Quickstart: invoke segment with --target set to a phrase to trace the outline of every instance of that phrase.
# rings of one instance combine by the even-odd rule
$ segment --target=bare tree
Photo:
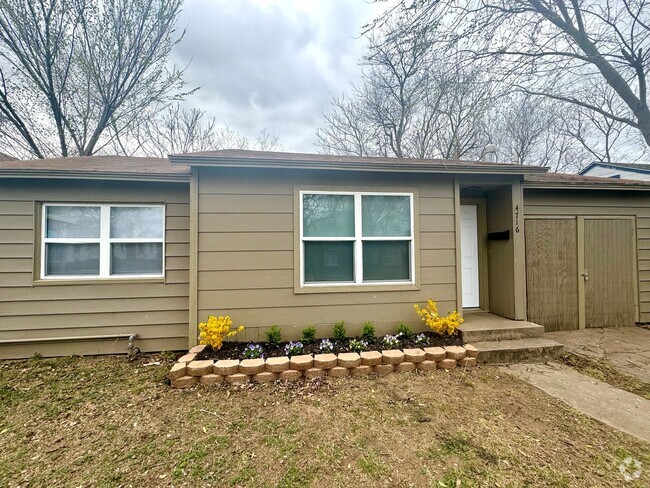
[[[579,142],[569,129],[574,119],[574,114],[558,102],[541,97],[532,96],[520,93],[511,93],[500,99],[487,125],[490,141],[496,145],[498,161],[545,166],[556,172],[577,172],[590,161],[591,155]]]
[[[266,129],[260,130],[252,143],[247,137],[227,126],[220,126],[214,117],[209,118],[204,110],[196,109],[184,110],[177,102],[160,113],[143,114],[127,133],[111,126],[112,134],[111,143],[105,148],[108,152],[133,156],[165,157],[169,154],[174,154],[225,149],[241,149],[278,150],[282,148],[278,136],[271,133]]]
[[[453,56],[437,57],[432,49],[435,30],[426,28],[404,37],[403,30],[408,21],[403,20],[393,25],[388,25],[383,32],[373,32],[369,38],[369,52],[363,59],[363,71],[361,84],[352,87],[351,99],[343,96],[332,101],[331,112],[324,114],[325,125],[317,131],[319,150],[338,154],[371,155],[388,155],[398,157],[433,157],[456,158],[478,156],[486,141],[483,119],[490,107],[492,89],[479,70],[464,68],[458,64]]]
[[[331,112],[324,114],[325,126],[316,130],[317,145],[323,153],[362,156],[377,155],[376,143],[379,138],[377,131],[364,117],[363,111],[358,101],[347,99],[343,95],[339,98],[334,98],[331,103]]]
[[[175,98],[182,98],[182,70],[166,68],[170,50],[183,37],[174,28],[183,0],[105,0],[100,2],[89,0],[0,0],[0,112],[7,121],[0,130],[4,138],[1,147],[17,144],[19,150],[40,158],[55,155],[92,155],[110,142],[110,137],[128,130],[146,110],[167,105]]]
[[[647,92],[648,72],[650,65],[650,5],[647,0],[403,0],[370,27],[379,27],[394,22],[394,16],[411,18],[410,24],[401,23],[405,37],[421,31],[424,26],[436,26],[436,48],[443,53],[451,49],[462,51],[466,61],[493,60],[492,72],[505,82],[529,94],[542,96],[578,107],[639,131],[650,147],[650,111]],[[593,103],[586,95],[585,85],[603,81],[622,103],[605,106]]]

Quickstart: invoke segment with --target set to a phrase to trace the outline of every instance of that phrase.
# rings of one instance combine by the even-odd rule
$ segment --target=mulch
[[[401,338],[399,349],[409,348],[438,347],[457,345],[462,345],[462,341],[459,331],[450,336],[442,336],[428,331],[414,334],[412,338]],[[251,343],[243,342],[224,342],[222,348],[218,350],[213,350],[209,345],[197,356],[196,360],[244,359],[243,355],[245,348]],[[260,345],[263,349],[264,358],[285,356],[284,347],[291,341],[282,341],[279,346],[271,347],[265,342],[254,343]],[[340,343],[331,338],[330,339],[334,347],[333,353],[349,352],[353,352],[349,347],[349,341],[353,339],[361,339],[358,337],[354,338],[348,338],[345,342]],[[319,345],[322,339],[317,339],[311,343],[303,343],[303,354],[320,354]],[[382,342],[383,337],[377,337],[374,341],[368,342],[368,346],[363,350],[379,350],[386,349]],[[414,339],[418,334],[422,334],[426,337],[427,341],[423,343],[416,343]]]

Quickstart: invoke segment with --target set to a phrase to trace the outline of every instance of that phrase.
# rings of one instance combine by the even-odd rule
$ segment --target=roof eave
[[[569,182],[565,183],[535,182],[525,181],[521,184],[524,188],[547,189],[552,189],[573,190],[577,189],[582,190],[624,190],[628,191],[635,190],[639,191],[642,190],[650,190],[650,185],[620,185],[603,183],[599,184],[589,184]]]
[[[637,168],[627,165],[621,165],[616,163],[594,162],[589,165],[580,172],[580,175],[584,175],[584,173],[588,171],[594,167],[598,166],[614,170],[634,172],[642,174],[650,174],[650,169],[644,168]]]
[[[289,169],[328,170],[353,171],[427,173],[469,173],[521,175],[532,173],[547,173],[549,168],[536,166],[528,166],[521,169],[510,166],[492,166],[488,167],[481,165],[454,165],[437,167],[414,164],[410,164],[406,162],[394,163],[369,163],[320,161],[315,162],[280,160],[275,159],[271,160],[247,158],[216,158],[212,156],[197,156],[169,155],[169,161],[173,165],[220,167]]]
[[[103,172],[65,171],[35,170],[24,169],[18,170],[13,169],[11,170],[0,170],[0,178],[36,178],[59,179],[78,179],[97,180],[138,181],[167,182],[189,182],[192,173],[182,174],[162,174]]]

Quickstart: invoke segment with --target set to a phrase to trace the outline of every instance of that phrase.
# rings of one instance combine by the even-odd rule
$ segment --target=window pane
[[[164,226],[163,219],[163,207],[111,207],[111,238],[162,238]]]
[[[307,194],[303,196],[303,235],[307,237],[354,237],[354,199],[353,195],[337,195]]]
[[[47,276],[66,275],[70,276],[79,275],[99,275],[99,244],[70,244],[48,243],[46,245],[45,268]]]
[[[386,196],[362,195],[362,231],[364,237],[382,237],[411,236],[410,196]]]
[[[162,243],[113,243],[111,246],[111,275],[142,275],[147,274],[158,275],[162,275]]]
[[[100,207],[68,206],[48,206],[46,209],[46,237],[51,238],[100,238]]]
[[[305,283],[322,282],[354,282],[353,261],[353,242],[319,242],[310,241],[304,242],[305,252]]]
[[[367,241],[363,243],[363,262],[364,282],[371,281],[387,281],[410,280],[410,241]]]

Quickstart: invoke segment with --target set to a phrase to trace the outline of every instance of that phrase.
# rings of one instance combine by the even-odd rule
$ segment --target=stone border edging
[[[430,371],[438,369],[453,369],[457,367],[474,367],[477,363],[478,349],[468,344],[463,347],[459,346],[416,348],[411,349],[339,353],[275,357],[265,359],[223,360],[195,360],[197,354],[203,350],[206,346],[195,346],[185,355],[181,357],[168,373],[172,388],[188,388],[199,384],[210,386],[226,382],[232,384],[242,384],[250,381],[265,383],[279,380],[294,381],[302,378],[311,379],[328,376],[336,378],[371,374],[386,375],[394,372],[423,371]]]

